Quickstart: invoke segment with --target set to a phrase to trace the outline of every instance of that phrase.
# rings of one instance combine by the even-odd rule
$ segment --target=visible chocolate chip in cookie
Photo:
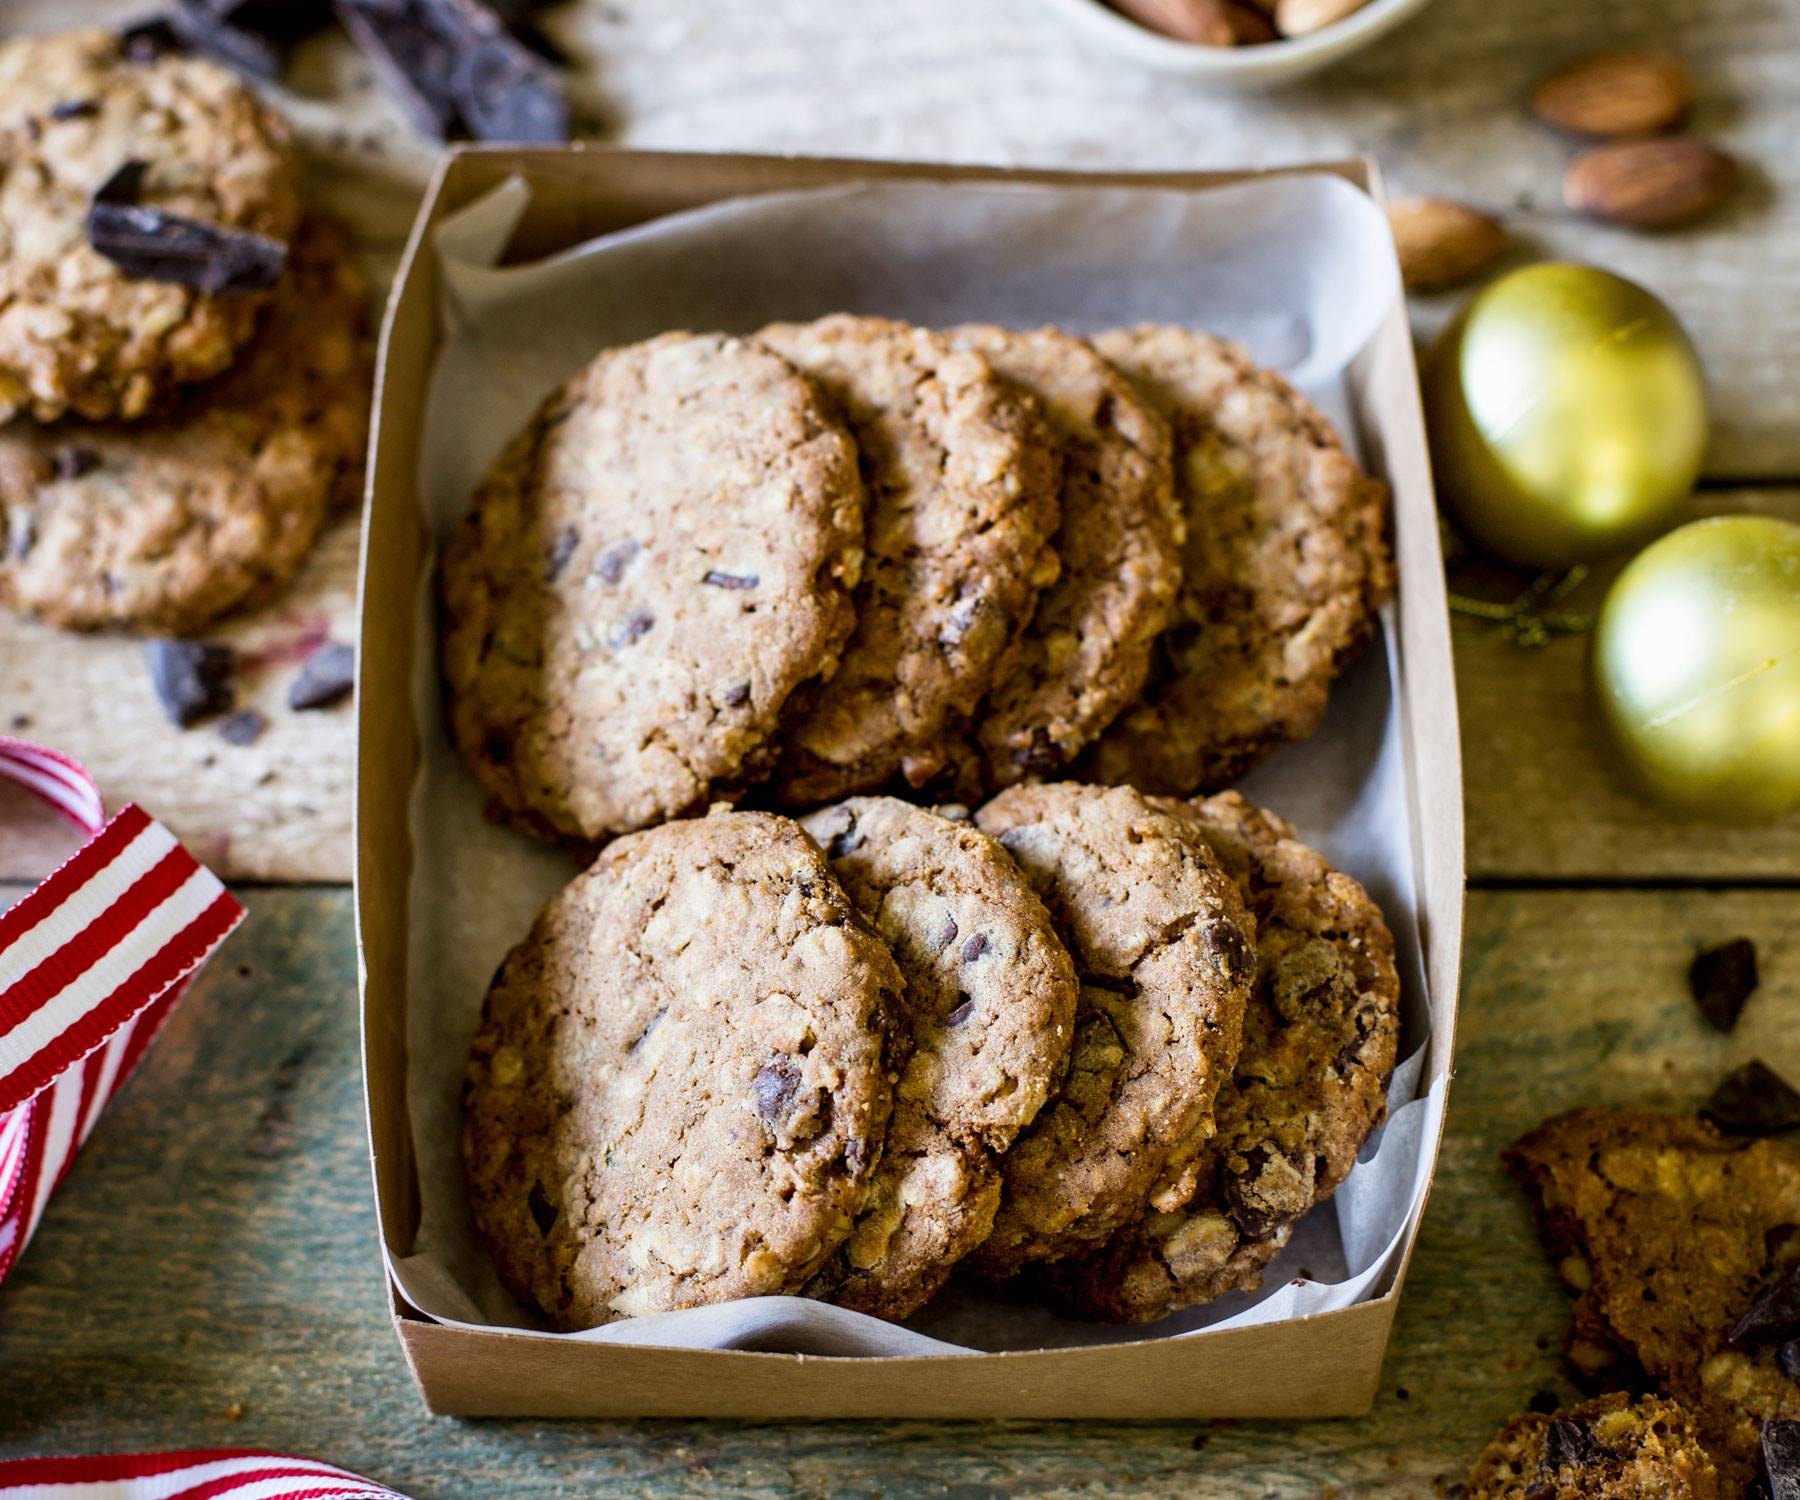
[[[585,844],[691,810],[768,774],[774,732],[795,690],[832,671],[854,624],[849,592],[862,564],[863,502],[853,443],[813,384],[768,348],[725,336],[678,333],[603,353],[547,402],[489,472],[444,559],[442,648],[453,736],[500,812],[526,829]]]
[[[256,331],[258,314],[281,273],[283,250],[300,220],[297,172],[288,125],[241,82],[209,60],[168,50],[169,36],[143,31],[126,40],[99,30],[80,30],[0,42],[0,172],[8,188],[0,205],[0,307],[0,422],[21,411],[46,422],[72,411],[87,420],[137,419],[165,405],[181,388],[224,372]]]
[[[564,1330],[738,1297],[799,1292],[844,1239],[868,1197],[900,1060],[887,1031],[903,983],[884,945],[861,926],[818,849],[795,824],[770,814],[721,812],[620,838],[551,902],[494,977],[470,1055],[463,1140],[472,1212],[506,1285]]]
[[[303,564],[333,510],[357,498],[367,431],[373,360],[367,291],[340,229],[322,220],[310,220],[295,237],[291,266],[254,342],[229,372],[183,395],[152,424],[63,421],[46,425],[15,422],[0,428],[0,512],[10,537],[27,525],[36,542],[29,554],[0,559],[0,603],[66,628],[127,628],[193,635],[222,614],[261,601],[285,585]]]

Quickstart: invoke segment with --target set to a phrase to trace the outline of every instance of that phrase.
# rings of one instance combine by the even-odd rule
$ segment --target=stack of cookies
[[[878,317],[835,316],[743,337],[678,333],[606,352],[551,396],[492,468],[443,563],[443,660],[453,737],[500,814],[527,829],[584,847],[746,794],[787,810],[880,791],[968,803],[1017,783],[1066,775],[1173,796],[1225,787],[1277,747],[1317,728],[1332,678],[1366,639],[1391,585],[1383,487],[1362,472],[1312,405],[1230,343],[1185,328],[1146,326],[1083,340],[1051,328],[1023,334],[985,325],[934,332]]]
[[[355,498],[365,440],[372,375],[365,290],[337,227],[303,213],[288,125],[232,74],[209,61],[166,50],[168,39],[149,27],[133,37],[88,30],[0,44],[0,602],[60,626],[186,633],[268,596],[294,576],[334,508]]]
[[[442,655],[452,736],[502,818],[599,855],[546,909],[494,978],[469,1064],[464,1141],[473,1214],[507,1286],[564,1330],[748,1295],[801,1294],[894,1320],[916,1313],[958,1269],[1080,1316],[1139,1323],[1257,1284],[1301,1216],[1341,1183],[1383,1112],[1399,1027],[1392,937],[1368,895],[1270,814],[1221,787],[1318,723],[1331,679],[1366,637],[1390,584],[1381,487],[1363,474],[1310,404],[1231,344],[1184,328],[1147,326],[1095,338],[976,325],[935,332],[883,318],[840,316],[738,336],[678,333],[607,351],[550,397],[493,466],[442,563]]]
[[[916,1313],[960,1266],[1080,1316],[1141,1323],[1258,1283],[1301,1215],[1336,1189],[1383,1112],[1399,1027],[1392,937],[1362,888],[1233,791],[1189,802],[1075,782],[1010,787],[972,814],[879,796],[847,799],[796,822],[776,813],[723,809],[620,838],[549,904],[492,981],[467,1076],[464,1144],[473,1214],[506,1285],[563,1330],[749,1295],[801,1294],[894,1320]]]

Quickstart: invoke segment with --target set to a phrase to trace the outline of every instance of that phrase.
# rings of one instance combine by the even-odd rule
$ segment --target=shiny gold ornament
[[[1543,263],[1508,274],[1480,291],[1442,335],[1425,364],[1424,393],[1440,500],[1472,539],[1502,558],[1536,568],[1562,568],[1618,550],[1658,530],[1693,486],[1704,453],[1707,417],[1703,376],[1694,348],[1670,310],[1643,288],[1597,268]]]
[[[1593,669],[1602,714],[1620,749],[1651,791],[1675,806],[1735,821],[1768,821],[1800,807],[1800,525],[1768,518],[1740,516],[1697,521],[1662,538],[1634,559],[1611,587],[1595,629]]]

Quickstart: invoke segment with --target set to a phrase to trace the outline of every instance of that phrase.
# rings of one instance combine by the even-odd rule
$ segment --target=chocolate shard
[[[354,651],[350,645],[328,642],[320,647],[307,659],[289,691],[288,704],[291,710],[304,711],[327,708],[341,701],[351,693],[354,685]]]
[[[1745,1004],[1759,983],[1755,947],[1751,939],[1741,938],[1698,953],[1689,968],[1689,985],[1695,1001],[1708,1023],[1721,1032],[1732,1032]]]
[[[475,140],[495,143],[560,144],[570,140],[570,114],[567,98],[550,65],[507,32],[467,40],[460,48],[450,85],[463,124]]]
[[[229,714],[218,726],[218,735],[228,743],[239,746],[246,746],[255,742],[267,727],[267,718],[260,712],[252,707]]]
[[[1759,1137],[1779,1135],[1800,1127],[1800,1094],[1761,1060],[1752,1060],[1725,1076],[1698,1113],[1723,1132],[1733,1135]]]
[[[1771,1500],[1800,1500],[1800,1421],[1788,1419],[1772,1419],[1763,1424],[1761,1442],[1764,1476]]]
[[[279,281],[288,253],[284,243],[258,234],[185,218],[133,201],[141,193],[144,169],[141,162],[128,161],[95,193],[84,222],[90,246],[132,278],[172,282],[208,295],[267,290]]]
[[[72,98],[55,103],[47,112],[50,119],[58,121],[65,121],[92,117],[98,113],[98,103],[90,98]]]
[[[191,6],[209,11],[214,19],[229,26],[278,41],[292,41],[323,28],[331,19],[330,0],[185,0]]]
[[[230,647],[182,638],[154,638],[146,646],[153,687],[168,718],[179,727],[187,728],[203,719],[231,708],[235,698],[235,656]]]
[[[1545,1433],[1543,1454],[1540,1467],[1542,1473],[1551,1474],[1565,1467],[1577,1468],[1594,1463],[1602,1453],[1590,1429],[1570,1418],[1556,1417],[1548,1424]]]
[[[1728,1333],[1728,1343],[1739,1347],[1776,1340],[1786,1341],[1800,1335],[1800,1262],[1796,1262],[1764,1284],[1757,1292],[1749,1307]]]
[[[220,14],[205,0],[177,0],[169,19],[173,31],[181,46],[190,51],[211,57],[244,74],[267,82],[277,82],[281,79],[284,59],[281,51],[269,37],[236,24],[234,20]]]
[[[334,9],[342,25],[374,67],[385,88],[394,96],[417,128],[440,140],[447,140],[460,121],[460,110],[450,81],[458,59],[454,38],[445,34],[421,0],[334,0]]]
[[[148,166],[146,161],[132,158],[126,160],[108,176],[94,192],[93,202],[121,205],[134,205],[140,202]]]

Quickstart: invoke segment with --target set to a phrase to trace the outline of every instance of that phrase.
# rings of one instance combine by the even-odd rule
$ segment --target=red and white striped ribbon
[[[41,1218],[46,1204],[108,1102],[130,1073],[194,974],[243,917],[241,905],[158,823],[132,804],[107,823],[98,787],[80,764],[55,751],[0,736],[0,777],[18,783],[50,803],[91,837],[61,868],[0,917],[0,1282],[5,1279]],[[325,1500],[326,1496],[406,1500],[396,1492],[342,1469],[312,1460],[249,1450],[209,1450],[109,1456],[0,1460],[0,1500]]]
[[[66,755],[18,740],[0,737],[0,777],[30,789],[93,837],[60,868],[0,917],[0,1282],[5,1280],[41,1219],[47,1203],[110,1099],[124,1082],[200,965],[242,918],[244,910],[168,831],[133,803],[107,823],[99,790],[87,771]]]
[[[242,1450],[212,1450],[108,1456],[0,1461],[0,1500],[321,1500],[325,1497],[369,1497],[375,1500],[406,1500],[396,1492],[332,1465],[271,1453]]]

